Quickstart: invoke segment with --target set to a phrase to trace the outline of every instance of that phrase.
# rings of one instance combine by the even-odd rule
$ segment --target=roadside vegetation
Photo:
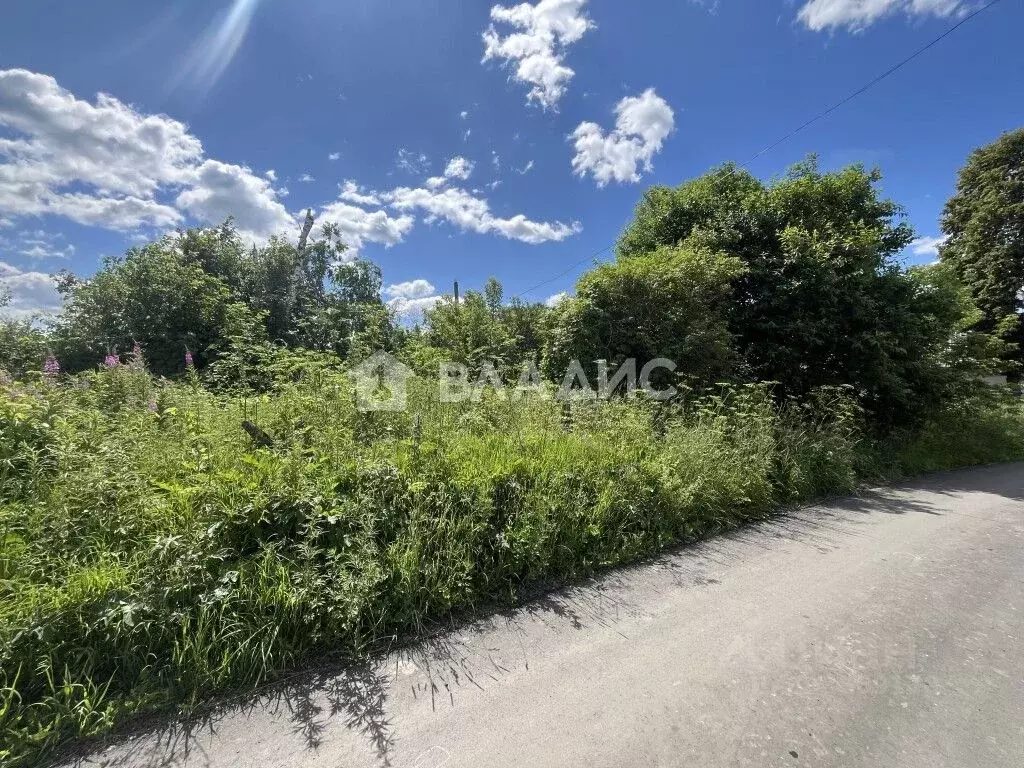
[[[101,734],[134,712],[197,706],[217,692],[251,687],[322,651],[359,655],[472,611],[766,517],[781,507],[925,471],[1024,459],[1024,405],[1012,388],[987,386],[983,375],[1018,373],[1021,295],[1010,290],[1024,284],[1024,212],[1019,208],[1024,131],[973,157],[946,221],[951,236],[936,265],[904,270],[896,258],[914,237],[895,204],[877,196],[877,175],[858,167],[822,174],[811,160],[769,185],[730,165],[681,186],[649,190],[619,242],[616,260],[584,274],[574,295],[552,306],[505,298],[499,283],[443,299],[413,328],[398,322],[382,299],[380,271],[367,260],[348,261],[336,227],[247,248],[231,226],[182,232],[110,260],[88,281],[62,277],[67,309],[53,324],[8,321],[0,330],[0,764],[33,765],[67,739]],[[674,398],[556,399],[553,395],[573,359],[594,382],[598,362],[657,358],[675,359]],[[356,406],[352,369],[375,351],[388,350],[414,370],[402,412],[361,412]],[[493,369],[514,384],[524,363],[542,370],[545,382],[528,392],[482,386],[471,402],[445,403],[438,398],[437,365],[446,359],[464,364],[476,376]],[[987,242],[964,196],[1001,218],[1005,241]],[[983,164],[983,183],[968,169]],[[988,258],[994,278],[980,278]]]

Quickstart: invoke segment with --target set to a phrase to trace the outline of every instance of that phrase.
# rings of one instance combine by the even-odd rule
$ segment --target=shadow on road
[[[379,662],[341,666],[336,664],[301,671],[243,700],[228,701],[199,715],[165,722],[155,718],[136,722],[132,728],[121,730],[107,741],[117,741],[119,748],[115,751],[83,751],[73,756],[66,756],[64,765],[100,765],[106,768],[170,768],[174,766],[209,766],[203,737],[215,735],[219,723],[225,719],[259,710],[287,719],[293,733],[300,737],[307,750],[317,750],[328,723],[339,720],[349,729],[362,735],[374,748],[382,765],[389,765],[387,755],[392,739],[384,707],[390,678],[380,672],[383,665]]]

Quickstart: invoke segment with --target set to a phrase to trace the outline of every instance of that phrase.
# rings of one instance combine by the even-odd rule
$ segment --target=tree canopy
[[[945,207],[941,226],[948,238],[940,252],[942,261],[950,265],[961,281],[966,285],[982,313],[977,326],[980,330],[995,333],[1016,346],[1007,356],[1007,361],[1024,362],[1024,219],[1024,128],[1005,134],[990,144],[974,151],[960,171],[956,191]]]
[[[592,369],[595,361],[604,359],[614,371],[630,358],[642,365],[658,358],[668,358],[678,365],[677,372],[701,383],[723,380],[731,375],[735,357],[727,319],[731,283],[745,272],[741,260],[733,256],[682,247],[664,248],[599,267],[580,278],[575,297],[564,300],[554,309],[543,367],[550,377],[560,379],[573,359]]]
[[[65,279],[60,287],[68,299],[54,336],[66,368],[74,370],[90,367],[107,355],[126,354],[139,342],[153,371],[167,376],[184,370],[186,349],[195,365],[201,368],[228,353],[251,354],[253,346],[269,344],[331,352],[346,357],[362,333],[369,333],[386,347],[391,321],[380,297],[381,277],[379,266],[366,260],[344,260],[345,247],[334,224],[325,224],[317,240],[296,244],[274,237],[264,246],[246,249],[230,220],[218,228],[179,231],[149,245],[129,250],[124,257],[107,258],[98,273],[88,280]]]
[[[180,231],[106,261],[87,281],[63,274],[57,286],[66,296],[65,310],[49,332],[30,319],[0,326],[0,348],[8,371],[39,367],[42,358],[55,354],[66,372],[83,370],[141,347],[152,372],[171,377],[193,365],[214,388],[262,389],[272,386],[275,361],[287,350],[352,364],[381,349],[393,352],[422,373],[436,373],[439,361],[461,362],[477,373],[491,363],[507,377],[517,377],[525,362],[540,363],[548,378],[559,383],[574,360],[593,374],[603,359],[612,371],[632,357],[640,366],[657,358],[670,358],[687,385],[700,389],[722,382],[771,382],[777,397],[810,400],[822,388],[849,385],[880,429],[921,419],[996,368],[1022,332],[1024,264],[1024,132],[1018,131],[971,155],[943,222],[949,237],[939,265],[904,270],[897,257],[914,237],[897,204],[879,195],[880,173],[858,165],[822,173],[813,157],[769,183],[728,164],[673,188],[657,186],[646,192],[617,244],[616,260],[583,274],[573,295],[553,306],[506,297],[502,284],[492,276],[481,289],[441,298],[423,313],[422,324],[409,328],[382,300],[382,270],[368,259],[350,258],[337,226],[307,218],[295,242],[278,236],[259,246],[245,245],[230,219],[219,227]]]
[[[755,380],[778,382],[780,394],[803,397],[819,386],[852,384],[866,405],[881,422],[897,422],[920,412],[929,396],[939,397],[935,382],[942,380],[939,355],[948,342],[951,329],[933,321],[936,299],[897,262],[897,255],[914,239],[912,229],[901,220],[900,206],[879,196],[877,186],[881,174],[856,165],[832,173],[821,173],[813,156],[773,183],[764,184],[743,170],[729,164],[675,188],[655,187],[645,195],[617,247],[621,263],[681,244],[737,257],[744,267],[733,281],[728,323],[739,358],[738,375]]]

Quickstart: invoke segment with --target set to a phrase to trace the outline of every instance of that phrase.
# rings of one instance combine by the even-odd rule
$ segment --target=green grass
[[[762,387],[723,387],[719,394],[666,410],[647,402],[576,403],[566,431],[561,404],[536,396],[520,401],[491,393],[477,404],[440,404],[428,383],[414,379],[408,414],[357,414],[350,384],[341,371],[313,370],[268,398],[221,398],[192,383],[155,382],[143,371],[123,367],[70,380],[17,383],[0,402],[0,764],[32,765],[65,740],[101,734],[132,713],[168,707],[190,708],[219,691],[257,685],[326,648],[356,655],[482,605],[512,601],[533,585],[570,580],[769,515],[781,505],[854,489],[859,480],[1024,457],[1024,411],[1019,402],[982,397],[938,416],[921,430],[873,443],[862,438],[859,412],[842,389],[823,391],[812,404],[779,410]],[[274,449],[256,449],[239,424],[253,419],[278,441]]]

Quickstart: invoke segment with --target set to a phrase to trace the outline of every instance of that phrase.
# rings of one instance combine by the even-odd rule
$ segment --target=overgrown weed
[[[859,481],[1024,457],[1024,409],[1019,401],[988,393],[933,417],[922,429],[872,441],[865,438],[862,417],[849,390],[828,387],[803,404],[776,405],[767,385],[730,386],[668,406],[647,401],[562,404],[536,395],[521,399],[489,391],[479,403],[444,404],[425,380],[412,380],[408,413],[357,413],[346,373],[323,366],[307,377],[290,372],[273,396],[218,396],[192,383],[171,384],[125,366],[69,379],[41,378],[11,385],[0,405],[0,763],[28,766],[64,740],[103,733],[129,713],[170,706],[191,708],[217,691],[260,684],[312,654],[328,649],[357,654],[387,638],[418,633],[428,624],[482,604],[508,601],[532,586],[573,579],[766,516],[780,505],[852,490]],[[274,448],[256,448],[239,424],[252,419],[274,439]]]

